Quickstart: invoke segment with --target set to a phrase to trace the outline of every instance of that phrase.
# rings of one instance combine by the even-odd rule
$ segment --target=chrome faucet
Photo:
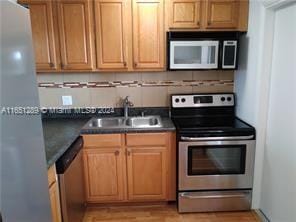
[[[128,100],[129,96],[126,96],[123,100],[124,113],[124,117],[127,118],[128,118],[128,108],[133,106],[133,104],[130,100],[129,102],[129,98]]]

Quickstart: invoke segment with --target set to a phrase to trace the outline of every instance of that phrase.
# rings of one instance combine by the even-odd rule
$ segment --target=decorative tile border
[[[45,82],[39,83],[39,87],[42,88],[99,88],[122,87],[149,87],[170,86],[174,86],[178,87],[185,86],[233,86],[234,83],[233,80],[190,80],[172,81],[167,80],[163,81],[115,81],[107,82],[109,81],[93,82],[60,82],[62,83],[56,82]]]

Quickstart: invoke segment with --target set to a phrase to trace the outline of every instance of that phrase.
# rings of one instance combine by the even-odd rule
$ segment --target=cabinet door
[[[206,28],[218,28],[216,29],[223,28],[236,28],[238,24],[239,0],[207,0],[206,3],[206,17],[207,19]]]
[[[115,201],[119,201],[124,199],[124,183],[123,174],[124,172],[123,154],[120,148],[116,149],[108,148],[106,149],[97,148],[93,149],[88,149],[84,150],[84,160],[85,176],[86,186],[87,200],[90,202],[98,202]]]
[[[164,13],[163,0],[133,0],[133,47],[134,65],[134,69],[160,69],[164,68]]]
[[[166,148],[148,148],[141,147],[137,148],[127,148],[127,158],[128,180],[128,199],[131,200],[143,201],[146,200],[165,200],[167,197],[167,176],[166,153]]]
[[[92,5],[92,1],[86,0],[61,0],[57,1],[59,25],[60,45],[61,51],[62,69],[71,70],[91,70],[93,67],[93,38]]]
[[[37,71],[48,70],[56,70],[58,66],[57,63],[56,53],[55,46],[55,36],[53,22],[53,16],[52,1],[37,0],[28,2],[30,11],[31,22],[33,42],[34,47],[36,67]]]
[[[97,65],[99,69],[127,69],[127,41],[126,37],[127,33],[127,17],[129,8],[128,7],[128,1],[124,0],[95,0],[95,16],[96,38],[97,45],[96,49],[97,55]]]
[[[50,202],[51,206],[52,220],[54,222],[62,222],[61,218],[61,214],[60,201],[59,194],[58,183],[56,182],[54,182],[49,189]]]
[[[169,22],[170,28],[199,28],[200,26],[200,8],[201,10],[200,4],[200,0],[171,0],[170,3],[170,12],[169,10],[170,17],[170,21]]]

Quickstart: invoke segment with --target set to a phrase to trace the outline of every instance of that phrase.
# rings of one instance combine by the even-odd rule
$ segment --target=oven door
[[[178,174],[179,182],[178,181],[179,191],[203,190],[218,189],[245,189],[252,188],[255,148],[255,140],[242,140],[224,141],[209,141],[191,142],[183,141],[179,142],[179,165]]]
[[[218,57],[219,41],[170,41],[170,59],[169,63],[170,65],[170,69],[218,69]]]

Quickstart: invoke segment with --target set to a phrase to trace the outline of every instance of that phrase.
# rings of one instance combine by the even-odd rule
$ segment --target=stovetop
[[[236,117],[228,117],[223,117],[217,118],[195,118],[189,117],[177,118],[173,118],[173,121],[177,129],[178,134],[189,136],[198,136],[202,137],[215,136],[240,136],[255,135],[255,130],[253,127]]]
[[[172,109],[171,110],[171,116],[176,126],[178,135],[196,137],[210,137],[233,136],[248,136],[252,135],[255,136],[255,129],[251,126],[235,116],[235,95],[232,93],[217,93],[215,94],[180,94],[171,96]]]

